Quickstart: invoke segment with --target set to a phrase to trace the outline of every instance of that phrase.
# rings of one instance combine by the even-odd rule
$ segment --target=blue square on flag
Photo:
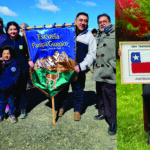
[[[149,53],[145,51],[141,51],[139,52],[132,52],[131,55],[131,69],[132,73],[150,73],[150,64]]]
[[[140,52],[132,52],[131,55],[131,62],[134,63],[140,63],[141,61],[141,59]]]

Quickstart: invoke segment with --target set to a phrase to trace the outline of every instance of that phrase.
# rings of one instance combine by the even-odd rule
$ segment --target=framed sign
[[[122,84],[149,84],[150,82],[150,41],[132,41],[128,42],[119,42],[121,53],[120,61],[121,73],[121,80]]]

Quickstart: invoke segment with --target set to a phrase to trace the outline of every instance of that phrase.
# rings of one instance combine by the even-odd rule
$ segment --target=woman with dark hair
[[[28,55],[28,52],[26,43],[24,38],[19,35],[20,28],[18,24],[17,23],[12,21],[13,22],[8,22],[6,28],[7,39],[3,42],[3,46],[7,45],[11,45],[13,48],[15,53],[16,59],[20,67],[20,76],[18,92],[18,98],[19,108],[21,109],[21,113],[20,118],[24,119],[27,115],[26,110],[27,106],[26,91],[26,87],[29,75]]]

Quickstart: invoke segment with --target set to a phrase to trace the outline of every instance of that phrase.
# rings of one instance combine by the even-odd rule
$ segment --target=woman
[[[20,67],[20,73],[21,71],[20,79],[18,87],[18,103],[20,104],[19,107],[21,109],[21,113],[20,118],[24,119],[25,117],[26,119],[27,114],[26,110],[27,106],[26,91],[26,87],[29,75],[28,55],[27,46],[24,38],[19,35],[19,31],[20,29],[19,25],[15,22],[8,22],[6,28],[7,39],[3,42],[3,46],[7,45],[11,45],[14,49],[16,57],[16,61],[17,61]]]

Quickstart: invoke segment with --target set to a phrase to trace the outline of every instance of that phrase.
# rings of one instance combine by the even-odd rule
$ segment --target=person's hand
[[[118,51],[118,55],[120,58],[121,54],[121,49],[119,47]]]
[[[33,61],[29,61],[28,63],[31,68],[34,68],[34,64]]]
[[[74,68],[74,69],[78,74],[80,71],[79,66],[77,64]]]
[[[2,61],[5,59],[2,57],[0,59]]]

